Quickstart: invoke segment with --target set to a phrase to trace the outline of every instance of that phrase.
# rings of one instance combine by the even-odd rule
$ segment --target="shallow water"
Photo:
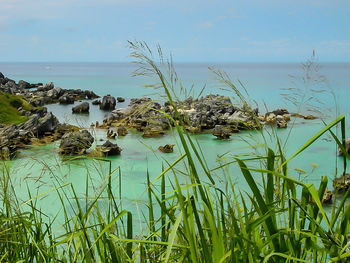
[[[100,186],[105,184],[109,169],[109,163],[90,159],[65,161],[57,154],[58,142],[50,145],[30,147],[20,153],[19,157],[11,162],[11,177],[16,187],[17,194],[23,201],[28,199],[27,188],[33,196],[49,191],[62,184],[71,183],[82,198],[85,193],[86,178],[96,187],[89,192],[98,191]],[[130,74],[135,67],[124,64],[68,63],[58,63],[10,64],[0,63],[0,70],[6,75],[17,80],[22,79],[32,82],[43,82],[54,81],[56,85],[65,88],[73,88],[90,89],[101,95],[108,94],[130,98],[143,96],[152,92],[141,87],[147,80],[131,78]],[[148,169],[152,181],[161,173],[162,164],[172,163],[180,156],[182,151],[177,135],[171,132],[160,138],[142,138],[141,134],[131,130],[128,135],[115,140],[123,150],[121,156],[111,157],[112,170],[120,167],[122,172],[121,185],[123,208],[139,213],[141,219],[140,208],[147,199],[146,190],[146,174]],[[285,105],[280,96],[280,88],[292,86],[288,74],[300,73],[297,64],[224,64],[219,66],[238,79],[243,81],[253,99],[260,101],[264,100],[271,109]],[[290,163],[290,176],[318,185],[322,175],[327,175],[331,179],[338,173],[336,168],[341,162],[341,158],[337,157],[335,145],[328,135],[324,137]],[[260,132],[243,132],[232,135],[231,140],[220,141],[210,134],[191,135],[200,145],[210,170],[231,159],[234,155],[253,153],[257,151],[263,152],[263,147],[250,147],[265,144]],[[285,147],[288,158],[325,125],[319,120],[305,121],[298,118],[290,134],[291,122],[288,129],[276,131],[283,142],[290,135]],[[348,115],[350,107],[347,95],[350,82],[350,64],[324,65],[324,71],[337,91],[341,113]],[[74,105],[63,105],[54,104],[46,106],[63,122],[67,122],[83,128],[89,128],[91,123],[100,122],[109,114],[90,104],[90,114],[71,114],[71,109]],[[177,66],[185,84],[195,83],[197,91],[207,82],[209,87],[207,93],[226,93],[214,84],[206,65],[202,64],[181,64]],[[61,203],[54,191],[40,197],[38,202],[44,211],[51,216],[61,212],[57,210]],[[230,166],[229,172],[233,180],[241,190],[246,190],[247,186],[237,166]],[[92,129],[96,144],[104,143],[99,139],[106,140],[106,130]],[[158,152],[157,148],[167,143],[175,144],[174,153],[166,154]],[[264,131],[266,143],[275,150],[274,136],[268,136],[272,131],[267,127]],[[117,171],[112,176],[113,191],[119,198],[119,177]],[[214,178],[217,184],[223,186],[225,173],[220,169],[217,169]],[[127,107],[128,101],[117,104],[117,108]],[[180,175],[180,180],[183,184],[189,180],[186,176]],[[185,170],[184,163],[179,163],[177,169]],[[333,103],[331,98],[324,102],[329,106]],[[204,174],[200,173],[204,181],[208,181]],[[294,168],[305,170],[304,174]],[[256,175],[257,182],[262,180]],[[172,176],[169,172],[168,176],[172,181]]]

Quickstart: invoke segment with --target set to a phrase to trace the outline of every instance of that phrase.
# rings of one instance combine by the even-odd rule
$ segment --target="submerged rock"
[[[75,113],[89,113],[89,109],[90,107],[88,102],[84,102],[72,108],[72,112]]]
[[[122,150],[118,145],[113,143],[108,140],[102,145],[98,145],[90,154],[91,156],[98,157],[104,157],[111,156],[120,155],[120,154]]]
[[[100,109],[105,110],[114,110],[116,105],[116,99],[112,96],[108,94],[107,96],[104,96],[100,105]]]
[[[159,146],[158,149],[160,151],[164,153],[171,153],[173,152],[174,144],[167,144],[163,146]]]
[[[59,149],[59,153],[63,155],[74,155],[85,154],[87,149],[89,149],[92,145],[94,141],[94,139],[90,133],[90,132],[86,130],[82,130],[82,131],[71,132],[66,134],[62,137]]]

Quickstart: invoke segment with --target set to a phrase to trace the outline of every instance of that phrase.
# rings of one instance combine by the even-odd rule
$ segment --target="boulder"
[[[229,139],[231,135],[232,134],[231,129],[226,128],[221,125],[216,125],[214,129],[212,134],[218,138],[219,139]]]
[[[125,102],[125,98],[119,97],[117,97],[117,101],[118,103]]]
[[[95,99],[97,100],[92,101],[92,105],[100,105],[101,104],[101,100]]]
[[[100,97],[92,91],[88,90],[84,90],[86,91],[84,92],[87,99],[95,99]]]
[[[94,139],[90,133],[90,132],[86,130],[82,130],[82,131],[71,132],[66,134],[62,137],[59,149],[59,153],[63,155],[74,155],[85,154],[87,149],[89,149],[92,145],[94,141]]]
[[[116,105],[116,99],[112,96],[108,94],[107,96],[104,96],[100,105],[100,109],[103,110],[114,110]]]
[[[89,104],[88,102],[84,102],[72,108],[72,113],[89,113]]]
[[[21,81],[18,81],[18,88],[22,90],[25,89],[29,89],[31,88],[31,84],[23,80],[19,80]]]
[[[111,156],[120,155],[120,154],[122,150],[118,145],[113,143],[108,140],[102,145],[98,145],[90,154],[91,156],[100,157],[104,157]]]
[[[346,174],[334,179],[333,182],[333,186],[336,191],[343,192],[347,190],[349,188],[350,184],[350,174]]]
[[[74,104],[75,98],[74,100],[74,96],[70,95],[66,93],[64,94],[60,97],[59,98],[58,100],[60,104]]]
[[[158,149],[160,151],[164,153],[171,153],[173,152],[174,144],[167,144],[163,146],[159,146]]]
[[[128,134],[128,130],[124,127],[120,126],[119,128],[118,126],[117,132],[118,136],[126,136]]]
[[[47,91],[46,95],[51,98],[53,99],[57,99],[61,96],[63,95],[63,89],[59,88],[61,87],[56,87],[52,89],[51,89],[48,91]]]

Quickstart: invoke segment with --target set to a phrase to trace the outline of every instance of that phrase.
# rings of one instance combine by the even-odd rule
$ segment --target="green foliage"
[[[22,123],[28,120],[28,116],[23,116],[19,113],[18,108],[21,107],[25,110],[29,110],[33,108],[32,106],[21,97],[16,95],[11,94],[2,92],[0,90],[0,123],[7,124],[17,124]]]
[[[250,160],[237,156],[213,169],[208,168],[199,148],[185,129],[181,121],[172,120],[181,140],[183,154],[173,163],[168,163],[161,173],[152,182],[146,170],[148,201],[144,210],[149,215],[144,217],[149,230],[141,236],[134,232],[135,214],[123,209],[119,202],[121,187],[114,194],[110,179],[118,175],[120,183],[122,174],[119,168],[114,170],[110,168],[105,180],[105,188],[94,188],[93,199],[89,190],[89,177],[87,172],[85,198],[79,198],[69,183],[55,188],[51,192],[56,192],[61,202],[65,220],[57,235],[52,227],[52,222],[46,222],[44,213],[37,209],[36,200],[43,195],[32,197],[22,205],[9,197],[14,196],[9,169],[4,165],[1,175],[2,203],[0,219],[0,261],[7,262],[126,262],[304,262],[347,262],[350,256],[348,238],[350,218],[350,204],[346,202],[350,190],[333,204],[333,213],[327,213],[321,203],[322,198],[328,183],[327,177],[323,177],[318,189],[311,183],[303,183],[289,176],[288,164],[294,158],[300,155],[326,132],[331,132],[338,146],[343,147],[342,140],[337,139],[332,130],[339,123],[342,128],[342,138],[344,138],[345,117],[341,116],[314,136],[289,159],[285,156],[278,138],[276,151],[266,147],[266,154],[253,156]],[[147,55],[148,47],[143,43],[131,43],[134,57],[144,62],[143,68],[158,76],[174,110],[178,114],[177,104],[172,100],[171,92],[168,87],[169,81],[153,60]],[[243,176],[251,191],[239,192],[231,178]],[[218,169],[222,171],[221,178],[225,178],[225,183],[222,187],[215,183],[213,171]],[[231,165],[238,165],[242,174],[231,175],[226,168]],[[180,173],[190,179],[188,184],[180,184],[179,178]],[[181,172],[177,166],[181,162],[185,162],[185,168]],[[344,173],[347,160],[344,155]],[[255,167],[258,160],[259,168]],[[256,182],[263,180],[261,185]],[[160,187],[155,185],[160,181]]]

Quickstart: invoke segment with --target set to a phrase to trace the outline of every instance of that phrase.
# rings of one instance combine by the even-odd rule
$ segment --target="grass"
[[[19,107],[21,107],[25,110],[31,110],[33,107],[20,96],[2,92],[0,90],[0,123],[5,124],[19,124],[24,122],[28,120],[28,116],[22,116],[18,110]]]
[[[321,130],[290,157],[285,156],[279,138],[275,137],[277,144],[276,149],[271,149],[266,145],[264,153],[253,156],[233,156],[215,168],[209,169],[198,145],[186,130],[178,115],[178,109],[171,93],[174,92],[172,78],[168,78],[152,58],[152,54],[146,43],[130,43],[133,50],[132,56],[137,59],[144,73],[155,74],[159,79],[167,97],[175,111],[175,119],[168,116],[173,123],[181,141],[182,154],[174,163],[165,163],[161,173],[152,181],[147,171],[147,203],[143,209],[148,231],[140,236],[134,229],[136,215],[124,209],[120,201],[121,183],[118,190],[113,188],[112,179],[121,181],[122,172],[119,168],[112,170],[110,161],[100,160],[110,165],[109,172],[104,177],[104,187],[91,192],[89,176],[87,170],[85,196],[81,198],[70,184],[58,185],[48,193],[32,197],[23,204],[17,200],[11,180],[10,169],[4,163],[2,167],[1,192],[2,203],[0,221],[0,262],[347,262],[350,255],[348,238],[350,217],[350,205],[347,201],[350,191],[335,199],[330,212],[326,212],[320,201],[328,185],[328,178],[323,176],[320,185],[301,182],[290,176],[289,162],[301,154],[325,133],[330,133],[339,147],[344,149],[345,127],[345,117],[340,116]],[[53,229],[53,220],[46,220],[44,211],[38,210],[37,199],[45,194],[52,194],[56,193],[61,203],[64,220],[59,231]],[[250,190],[246,192],[240,192],[232,180],[238,176],[243,176]],[[219,170],[225,182],[222,186],[215,182],[213,170]],[[228,167],[233,165],[240,167],[240,174],[230,174]],[[341,128],[341,139],[337,138],[334,131],[338,124]],[[185,175],[190,183],[184,184],[180,182],[179,176]],[[343,157],[344,174],[346,172],[348,155]],[[172,66],[170,62],[166,71],[172,76]],[[184,168],[177,167],[180,162],[185,163]]]

